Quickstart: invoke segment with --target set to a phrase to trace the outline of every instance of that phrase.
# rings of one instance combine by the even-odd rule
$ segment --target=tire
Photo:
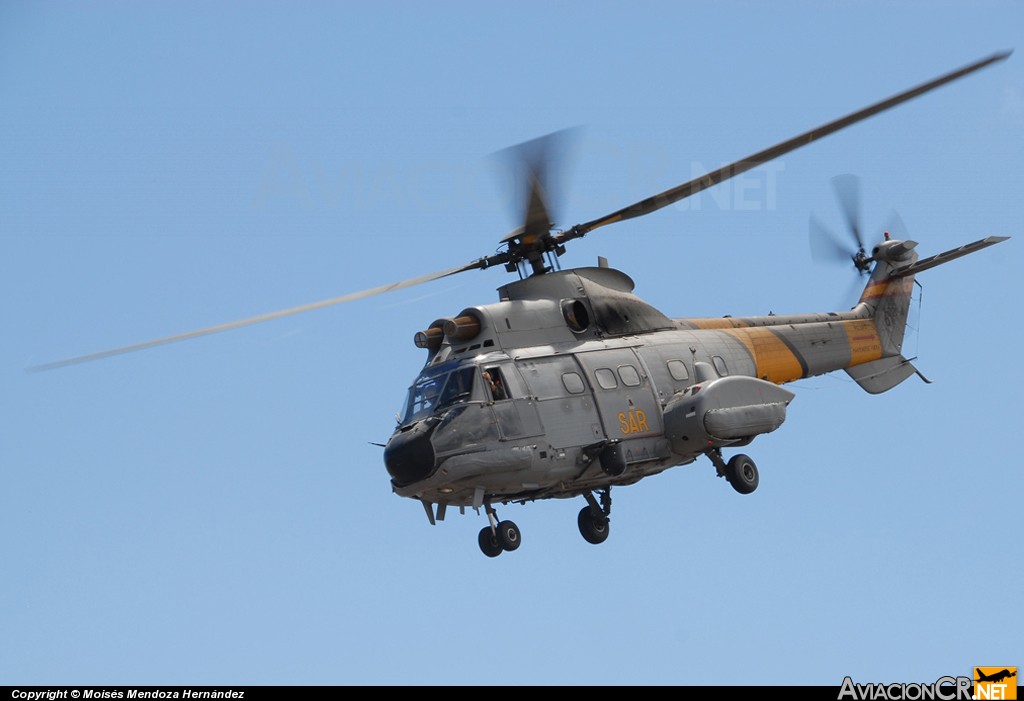
[[[583,508],[579,513],[578,518],[578,524],[580,532],[584,539],[588,542],[595,545],[603,543],[608,538],[610,530],[610,524],[608,518],[604,516],[595,517],[589,504]]]
[[[726,468],[726,477],[735,490],[741,494],[749,494],[757,489],[759,482],[759,474],[755,463],[750,457],[744,454],[737,454],[728,461]]]
[[[503,550],[511,552],[517,549],[521,544],[521,534],[519,528],[514,522],[505,520],[499,523],[497,527],[497,539]]]
[[[478,540],[480,548],[484,555],[493,558],[498,556],[503,552],[503,548],[497,537],[493,533],[489,526],[482,529],[479,534]]]

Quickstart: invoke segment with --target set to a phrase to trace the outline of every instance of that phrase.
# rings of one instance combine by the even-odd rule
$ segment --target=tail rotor
[[[845,220],[847,231],[846,237],[837,236],[812,214],[809,227],[809,238],[812,257],[815,261],[831,263],[852,261],[856,270],[865,275],[869,273],[874,259],[867,255],[863,238],[861,219],[861,190],[859,177],[847,174],[837,176],[832,179],[833,187]]]

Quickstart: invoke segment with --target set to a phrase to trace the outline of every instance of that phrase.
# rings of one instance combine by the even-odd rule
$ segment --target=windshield
[[[401,422],[404,425],[411,423],[454,403],[468,399],[472,392],[477,369],[474,365],[451,370],[449,365],[447,368],[437,368],[423,373],[410,388],[403,418]]]

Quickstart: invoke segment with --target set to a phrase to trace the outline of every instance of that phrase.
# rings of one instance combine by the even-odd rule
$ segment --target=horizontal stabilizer
[[[880,394],[894,387],[917,372],[911,361],[900,355],[896,355],[861,364],[846,368],[846,373],[866,391],[872,394]]]
[[[894,278],[905,277],[942,264],[977,251],[1008,239],[1009,237],[991,236],[984,239],[926,258],[917,261],[909,265],[891,271],[889,277]]]

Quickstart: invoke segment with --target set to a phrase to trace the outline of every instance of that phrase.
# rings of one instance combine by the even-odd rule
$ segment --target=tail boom
[[[721,334],[740,342],[750,356],[759,379],[781,384],[842,369],[867,392],[875,394],[889,390],[915,373],[927,381],[901,352],[914,282],[914,274],[1006,240],[1007,236],[988,238],[918,261],[915,241],[887,240],[874,249],[872,256],[875,265],[857,305],[848,312],[820,314],[674,319],[677,328]]]

